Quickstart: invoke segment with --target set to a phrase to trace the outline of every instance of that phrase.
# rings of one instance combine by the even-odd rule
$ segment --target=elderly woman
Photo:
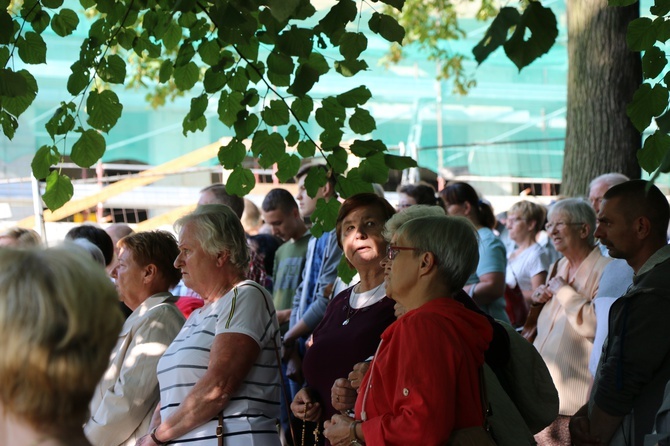
[[[0,249],[0,374],[0,444],[21,446],[38,445],[65,446],[91,446],[82,429],[87,416],[89,402],[95,387],[107,366],[110,354],[123,322],[115,289],[102,267],[90,261],[76,246],[37,250]]]
[[[107,371],[96,388],[90,407],[91,416],[85,427],[86,436],[96,446],[134,445],[139,438],[147,432],[154,410],[159,400],[158,380],[155,372],[158,361],[184,324],[184,318],[175,304],[176,299],[167,291],[179,282],[181,275],[172,263],[179,253],[175,236],[165,231],[135,233],[123,238],[118,243],[119,253],[116,264],[112,272],[120,298],[133,311],[124,324],[112,354]]]
[[[496,218],[490,205],[480,199],[474,188],[465,182],[456,182],[448,185],[440,193],[443,200],[448,214],[454,216],[464,216],[475,226],[479,235],[479,261],[476,270],[468,280],[465,289],[475,302],[488,314],[504,322],[510,322],[506,310],[506,305],[504,297],[506,264],[506,250],[503,244],[492,230],[496,224]]]
[[[13,227],[1,232],[0,233],[0,246],[6,247],[27,248],[39,247],[43,244],[40,236],[35,230],[17,227]]]
[[[484,425],[484,415],[480,400],[479,371],[484,361],[484,354],[492,337],[492,328],[486,318],[471,311],[452,299],[475,269],[478,261],[477,232],[466,219],[443,216],[413,219],[402,225],[394,235],[388,248],[390,262],[386,263],[387,292],[409,311],[385,330],[373,361],[364,379],[356,401],[355,420],[342,415],[334,415],[326,425],[325,434],[333,444],[363,443],[370,444],[446,444],[456,430]]]
[[[530,306],[532,292],[545,282],[550,263],[549,255],[545,248],[537,243],[536,237],[544,225],[546,214],[544,207],[538,204],[525,200],[516,203],[509,209],[506,222],[510,239],[515,242],[516,248],[508,257],[506,276],[506,284],[512,288],[518,285],[524,296]]]
[[[157,371],[160,388],[160,400],[151,433],[140,440],[140,445],[159,445],[168,443],[172,445],[207,446],[216,444],[218,435],[222,435],[226,446],[258,444],[280,445],[275,419],[279,418],[279,377],[276,348],[279,344],[279,327],[271,296],[261,285],[245,279],[250,257],[245,235],[239,219],[231,209],[223,204],[200,205],[194,212],[177,220],[180,253],[173,264],[181,270],[185,285],[203,297],[205,305],[192,313],[184,327],[159,361]]]
[[[384,224],[395,212],[392,206],[383,198],[371,193],[353,195],[344,202],[337,217],[336,228],[339,244],[347,260],[360,274],[360,282],[338,294],[329,304],[323,319],[313,333],[313,345],[308,349],[303,362],[303,372],[308,385],[297,393],[291,405],[292,412],[299,419],[318,422],[320,431],[323,422],[330,419],[338,411],[331,405],[330,390],[335,380],[348,374],[354,364],[365,360],[374,354],[380,335],[395,319],[392,301],[386,297],[384,285],[384,271],[380,263],[386,253],[387,244],[382,235]]]
[[[540,445],[556,445],[571,444],[568,429],[569,416],[573,414],[587,402],[591,377],[588,367],[596,326],[596,317],[592,303],[597,292],[603,268],[612,260],[602,256],[594,238],[596,216],[592,207],[583,199],[572,198],[558,201],[550,209],[546,229],[556,248],[564,257],[552,268],[546,284],[538,287],[532,295],[533,305],[544,305],[537,320],[537,336],[533,344],[546,362],[559,394],[560,405],[558,419],[535,437]]]

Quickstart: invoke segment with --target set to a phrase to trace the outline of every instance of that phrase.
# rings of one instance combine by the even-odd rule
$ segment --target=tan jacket
[[[94,446],[103,446],[134,445],[137,439],[146,434],[154,410],[159,400],[159,391],[156,370],[157,362],[179,332],[185,320],[175,303],[177,299],[169,293],[159,293],[147,299],[128,317],[124,324],[115,347],[111,354],[109,366],[95,390],[90,407],[91,416],[84,428],[86,436]]]
[[[596,246],[579,267],[571,283],[560,288],[553,298],[546,303],[538,318],[537,326],[538,332],[534,344],[546,363],[559,395],[559,414],[571,416],[588,401],[588,390],[592,379],[588,367],[595,334],[596,322],[595,310],[592,304],[597,291],[603,269],[613,259],[604,257]],[[569,266],[567,258],[558,261],[556,276],[566,278]]]

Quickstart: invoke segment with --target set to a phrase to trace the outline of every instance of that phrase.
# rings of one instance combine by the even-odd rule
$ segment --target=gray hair
[[[568,198],[557,201],[553,204],[549,210],[548,215],[549,220],[554,214],[563,214],[566,218],[566,223],[583,223],[589,225],[589,233],[587,239],[589,246],[594,246],[595,242],[596,215],[592,206],[584,198]]]
[[[99,264],[104,268],[106,264],[104,255],[101,249],[90,241],[84,238],[77,238],[68,242],[74,244],[80,247],[88,253],[95,262]]]
[[[599,184],[604,183],[608,185],[608,188],[626,182],[630,180],[630,178],[623,174],[619,173],[607,173],[594,178],[589,184],[589,191]]]
[[[218,204],[199,205],[193,212],[182,217],[175,222],[174,227],[177,232],[190,223],[194,224],[195,236],[204,251],[212,256],[224,251],[229,254],[231,264],[245,274],[248,269],[250,258],[249,250],[244,230],[239,219],[233,210],[229,206]]]
[[[478,235],[476,228],[466,217],[440,216],[422,217],[411,219],[398,228],[396,235],[403,238],[412,247],[417,248],[422,252],[431,252],[435,257],[439,274],[443,279],[448,288],[452,293],[462,288],[468,279],[475,271],[479,262]]]
[[[445,211],[441,206],[423,205],[414,205],[404,210],[403,212],[394,214],[385,224],[382,236],[388,241],[390,241],[392,237],[403,224],[413,219],[424,217],[437,217],[446,215]]]

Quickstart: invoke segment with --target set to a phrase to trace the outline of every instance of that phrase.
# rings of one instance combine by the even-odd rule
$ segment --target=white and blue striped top
[[[160,388],[161,419],[165,420],[173,414],[195,384],[206,372],[209,361],[210,350],[216,335],[227,333],[238,333],[248,335],[256,341],[261,349],[259,356],[239,389],[224,410],[224,445],[229,446],[267,445],[272,446],[280,444],[275,421],[279,418],[280,382],[274,347],[280,345],[279,328],[271,294],[252,280],[239,283],[228,293],[216,301],[193,312],[178,335],[158,363],[157,371]],[[216,429],[218,422],[215,418],[177,439],[170,441],[170,445],[213,446],[217,444]]]

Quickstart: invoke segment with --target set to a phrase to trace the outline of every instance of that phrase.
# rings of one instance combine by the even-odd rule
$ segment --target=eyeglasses
[[[512,218],[507,218],[506,223],[506,224],[511,225],[513,225],[517,223],[517,222],[526,221],[526,219],[511,217]]]
[[[387,247],[387,258],[390,260],[394,260],[397,255],[400,251],[405,250],[418,251],[419,249],[418,248],[410,247],[394,246],[389,244]]]
[[[565,226],[576,225],[582,225],[585,223],[568,223],[560,221],[561,222],[551,223],[547,223],[546,228],[547,233],[548,232],[552,232],[555,228],[558,232],[565,228]]]

